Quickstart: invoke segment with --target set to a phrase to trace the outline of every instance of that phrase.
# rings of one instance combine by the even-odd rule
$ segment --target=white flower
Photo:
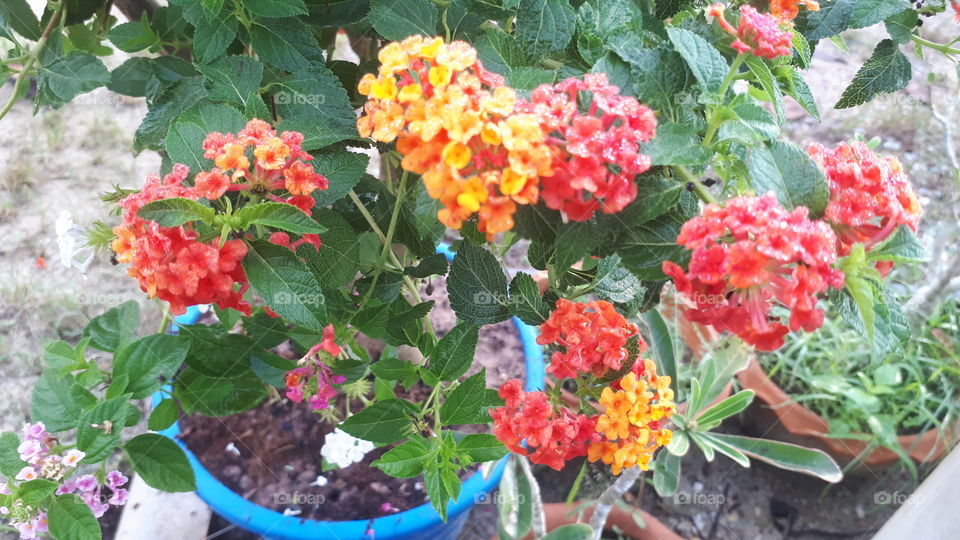
[[[38,475],[36,469],[32,466],[24,466],[20,471],[15,477],[16,480],[27,481],[31,481],[37,479]]]
[[[68,467],[76,467],[79,463],[85,456],[85,453],[76,449],[71,449],[65,453],[62,459],[63,464]]]
[[[60,260],[64,266],[77,268],[82,272],[86,271],[94,259],[95,252],[93,247],[88,244],[88,240],[84,229],[74,223],[69,211],[63,210],[58,217],[55,224]]]
[[[374,444],[368,441],[356,438],[338,428],[326,435],[323,446],[321,449],[321,454],[326,461],[334,464],[341,468],[345,468],[362,460],[366,454],[375,448]]]
[[[324,476],[320,475],[318,475],[315,481],[310,484],[310,486],[321,487],[327,485],[328,481]]]

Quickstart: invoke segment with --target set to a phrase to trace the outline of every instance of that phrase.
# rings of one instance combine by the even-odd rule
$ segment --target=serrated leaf
[[[477,325],[492,324],[509,318],[507,283],[499,263],[494,255],[481,247],[470,245],[462,245],[452,264],[448,279],[448,288],[451,306],[460,320]]]
[[[81,415],[76,425],[77,431],[77,448],[87,454],[82,461],[88,464],[97,463],[107,458],[117,446],[120,440],[121,431],[125,423],[128,411],[129,397],[123,396],[102,402]]]
[[[709,92],[718,92],[728,71],[728,65],[718,50],[700,36],[688,30],[673,27],[666,29],[670,40],[678,52],[684,59],[697,81]]]
[[[569,44],[573,36],[575,28],[575,12],[567,0],[520,0],[517,11],[515,33],[518,40],[528,46],[529,50],[535,54],[543,55],[562,50]]]
[[[855,29],[871,26],[884,20],[891,16],[911,7],[910,0],[857,0],[854,4],[851,14],[850,24],[850,28]]]
[[[140,51],[146,49],[159,42],[160,38],[143,19],[142,21],[135,21],[119,24],[110,29],[107,36],[111,43],[122,51],[130,53]]]
[[[463,424],[477,424],[489,421],[489,416],[484,405],[486,374],[484,367],[479,372],[469,377],[463,381],[446,396],[440,410],[441,423],[445,426]]]
[[[292,18],[280,18],[278,19],[258,19],[252,24],[249,32],[251,46],[263,62],[283,70],[293,72],[322,67],[323,59],[319,52],[320,48],[310,29],[298,19]]]
[[[113,352],[122,345],[133,340],[140,323],[140,313],[139,306],[135,301],[131,300],[112,308],[91,320],[84,329],[83,335],[90,338],[90,345],[102,351]]]
[[[110,83],[110,75],[107,69],[99,59],[90,53],[74,50],[50,63],[41,66],[38,70],[38,87],[41,92],[48,92],[54,96],[62,102],[68,102],[79,95]]]
[[[358,438],[376,443],[388,444],[399,441],[408,434],[412,426],[411,421],[412,415],[418,411],[413,405],[403,399],[391,399],[383,401],[379,401],[349,417],[337,427]]]
[[[513,308],[513,313],[525,323],[535,326],[543,324],[550,315],[551,308],[542,298],[536,281],[528,274],[519,271],[510,284],[510,297]]]
[[[299,234],[321,234],[328,230],[297,207],[286,203],[272,202],[265,202],[257,204],[245,206],[234,215],[239,222],[242,230],[254,225],[261,225]]]
[[[852,107],[868,102],[878,95],[894,92],[905,88],[911,79],[912,75],[912,67],[906,56],[898,50],[898,46],[893,40],[887,39],[880,42],[875,48],[872,56],[858,71],[850,85],[845,89],[835,108],[840,109]]]
[[[141,339],[118,350],[114,357],[113,366],[114,381],[109,386],[114,395],[130,394],[133,399],[145,398],[159,389],[163,381],[170,380],[185,360],[190,348],[190,341],[180,336],[156,334]],[[124,376],[122,385],[118,383],[116,376]]]
[[[32,392],[31,403],[31,416],[34,421],[42,421],[49,431],[55,432],[69,430],[75,428],[81,414],[88,408],[95,404],[96,400],[90,392],[78,384],[72,375],[60,375],[56,369],[49,369],[44,371],[40,378],[35,384]]]
[[[257,16],[273,18],[277,18],[288,17],[307,14],[307,10],[306,6],[302,0],[240,0],[240,3],[252,13]]]
[[[430,354],[428,368],[438,379],[447,381],[456,379],[465,373],[473,361],[478,337],[478,328],[473,325],[461,322],[452,329],[439,341]]]
[[[905,263],[921,263],[927,261],[926,251],[913,232],[906,226],[901,226],[881,244],[876,246],[867,253],[867,260],[876,261],[889,261]]]
[[[919,16],[916,10],[909,8],[889,17],[885,21],[885,26],[891,38],[897,43],[901,44],[909,42],[912,38],[914,30],[917,26]]]
[[[699,137],[695,129],[689,125],[674,123],[658,124],[656,135],[652,140],[644,145],[642,151],[650,156],[654,166],[676,165],[694,166],[706,163],[711,158],[711,153],[701,146]]]
[[[757,146],[748,150],[747,165],[751,185],[759,196],[772,191],[783,206],[789,210],[799,206],[806,206],[814,216],[821,214],[824,210],[829,199],[829,189],[823,172],[807,153],[793,144],[775,140],[767,147]]]
[[[116,93],[133,97],[144,97],[146,94],[148,81],[152,78],[153,74],[152,66],[149,59],[141,57],[134,57],[127,60],[110,73],[110,81],[107,85],[108,89]]]
[[[371,464],[391,476],[398,478],[413,478],[423,473],[423,465],[431,449],[429,443],[421,437],[416,437],[388,451]]]
[[[279,127],[280,130],[298,131],[304,134],[303,148],[309,150],[323,147],[347,139],[357,137],[356,118],[346,92],[335,75],[323,66],[317,66],[308,70],[295,72],[275,84],[278,90],[274,97],[279,112],[284,118]]]
[[[11,478],[18,474],[27,464],[19,457],[18,447],[20,443],[19,439],[16,434],[9,432],[3,432],[0,436],[0,472],[6,476]]]
[[[492,461],[497,460],[506,455],[507,450],[503,444],[492,434],[480,433],[474,433],[466,436],[457,443],[457,452],[469,455],[471,460],[475,463]]]
[[[197,61],[203,63],[211,62],[223,55],[236,38],[239,22],[233,15],[227,12],[221,12],[212,17],[203,17],[196,22],[192,50]]]
[[[251,285],[272,310],[287,320],[319,332],[325,327],[326,315],[324,299],[319,282],[311,270],[289,249],[262,241],[252,242],[248,253],[243,261],[243,267]]]
[[[23,37],[33,41],[39,41],[41,34],[40,22],[35,14],[26,0],[4,0],[0,5],[0,17],[7,21],[12,29]]]
[[[298,249],[298,254],[302,256],[319,281],[321,286],[332,289],[345,285],[354,279],[359,269],[358,239],[355,232],[340,215],[330,209],[316,209],[313,214],[316,222],[326,229],[322,237],[322,244],[319,251],[315,250],[313,246],[305,244]]]
[[[197,69],[204,76],[207,87],[210,91],[210,99],[214,101],[223,101],[242,108],[246,108],[252,96],[259,96],[259,90],[264,68],[262,63],[255,59],[247,56],[228,56],[220,58],[209,64],[197,64]]]
[[[145,204],[137,213],[137,217],[154,222],[163,227],[176,227],[194,221],[211,223],[214,216],[214,209],[204,205],[194,200],[179,197],[175,198],[163,199]]]
[[[485,68],[503,75],[508,75],[512,70],[531,65],[535,62],[535,56],[520,42],[513,36],[498,28],[487,28],[484,33],[477,41],[475,45],[478,52],[478,56]]]
[[[196,490],[194,472],[183,450],[173,440],[161,435],[148,433],[137,436],[126,443],[123,448],[138,475],[151,487],[167,492],[184,492]]]
[[[148,419],[147,428],[153,431],[161,431],[168,428],[175,423],[179,415],[179,409],[174,399],[167,398],[162,400],[152,411]]]
[[[102,536],[100,525],[90,508],[74,494],[56,496],[52,499],[47,509],[47,514],[49,533],[58,540],[100,540]]]
[[[428,0],[370,0],[370,10],[367,16],[369,22],[380,35],[392,41],[399,41],[411,35],[419,34],[427,37],[436,35],[438,21],[437,8]]]
[[[681,265],[688,256],[686,249],[676,243],[676,238],[684,221],[683,217],[674,213],[668,213],[656,219],[638,225],[623,232],[617,250],[621,257],[623,265],[641,280],[656,280],[666,278],[661,270],[662,262],[668,259]]]

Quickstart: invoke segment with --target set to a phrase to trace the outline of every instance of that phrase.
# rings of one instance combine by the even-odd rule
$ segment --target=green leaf
[[[86,453],[83,462],[89,464],[97,463],[107,458],[119,444],[121,433],[127,419],[129,396],[121,396],[121,397],[104,401],[81,415],[77,423],[77,448]]]
[[[136,131],[134,139],[134,151],[139,152],[146,148],[161,149],[160,145],[177,116],[206,98],[207,92],[203,85],[201,77],[186,77],[174,82],[163,90],[153,101],[144,119]],[[155,74],[158,69],[159,62],[155,67]]]
[[[623,231],[617,250],[622,260],[622,264],[638,278],[642,280],[663,280],[665,276],[660,269],[664,260],[670,260],[679,264],[684,262],[688,255],[685,249],[676,243],[676,238],[682,225],[685,221],[684,217],[675,212],[673,212]]]
[[[621,39],[612,43],[614,51],[631,65],[632,85],[638,99],[666,116],[666,120],[677,122],[683,120],[683,109],[688,109],[696,104],[696,96],[692,94],[694,78],[691,72],[687,67],[682,56],[665,46],[654,49],[645,48],[640,37],[624,34]]]
[[[819,121],[820,119],[820,114],[815,101],[811,90],[796,68],[791,68],[789,82],[784,90],[787,95],[791,97],[812,116]]]
[[[677,373],[677,367],[672,337],[664,319],[656,309],[650,309],[642,315],[649,330],[652,348],[657,365],[660,374],[671,378],[671,386],[674,390],[676,395],[678,378]]]
[[[239,131],[247,122],[243,114],[232,106],[220,104],[203,103],[184,112],[177,117],[167,133],[164,143],[164,147],[170,159],[174,162],[186,164],[192,171],[211,170],[214,162],[204,157],[203,143],[209,132],[231,133]],[[208,210],[211,217],[214,211]]]
[[[710,447],[713,451],[722,453],[736,462],[743,467],[750,467],[750,460],[746,455],[731,445],[713,436],[713,433],[696,431],[692,433],[698,445]]]
[[[498,28],[487,28],[484,33],[475,43],[478,52],[478,56],[486,69],[505,75],[518,68],[532,65],[535,61],[535,56],[521,43],[513,36]]]
[[[437,8],[428,0],[370,0],[370,10],[367,16],[368,21],[379,34],[389,40],[399,41],[409,36],[417,34],[429,37],[436,35],[438,22]]]
[[[428,257],[421,259],[418,265],[405,267],[404,274],[416,278],[426,278],[433,275],[445,275],[450,267],[444,254],[434,253]]]
[[[279,19],[259,19],[250,27],[250,39],[252,47],[262,61],[279,69],[292,72],[322,67],[323,61],[319,51],[321,50],[309,28],[299,20],[294,18],[281,18]]]
[[[654,487],[658,495],[662,497],[666,497],[670,496],[676,492],[679,482],[679,478],[681,467],[681,457],[670,452],[661,450],[655,460],[653,479]]]
[[[736,139],[748,145],[752,145],[758,141],[774,140],[780,133],[780,127],[769,111],[761,106],[751,102],[744,102],[731,106],[729,110],[733,118],[722,123],[719,128],[717,140]]]
[[[408,361],[400,359],[396,356],[385,356],[370,366],[371,370],[378,378],[389,381],[393,381],[410,382],[411,379],[415,381],[419,376],[418,367],[414,364]],[[403,386],[408,386],[405,382]]]
[[[494,255],[481,247],[463,244],[453,261],[448,278],[448,288],[451,308],[455,311],[460,320],[478,325],[491,324],[506,320],[510,316],[508,307],[507,282],[499,263]]]
[[[161,431],[166,429],[173,425],[177,420],[179,416],[179,409],[174,399],[166,398],[161,401],[152,411],[148,419],[148,429],[155,431]]]
[[[252,13],[257,16],[275,18],[289,17],[307,14],[307,7],[302,0],[241,0],[240,3]]]
[[[412,427],[411,421],[414,413],[419,412],[412,404],[402,399],[391,399],[380,401],[347,418],[339,427],[339,428],[355,437],[376,443],[388,444],[396,442],[408,435]]]
[[[878,95],[897,91],[906,87],[912,76],[912,67],[906,56],[898,50],[898,46],[893,40],[887,39],[880,42],[875,48],[872,56],[859,70],[851,83],[844,91],[835,108],[840,109],[853,107],[870,101]]]
[[[199,221],[207,223],[212,223],[215,212],[212,208],[194,200],[178,197],[174,198],[157,200],[146,204],[137,212],[137,217],[154,222],[163,227],[176,227],[192,221]]]
[[[259,96],[259,91],[264,69],[263,64],[257,60],[248,56],[225,56],[209,64],[197,64],[198,71],[204,76],[207,87],[210,91],[210,99],[214,101],[223,101],[245,109],[252,96]]]
[[[747,163],[748,173],[751,185],[758,194],[762,195],[770,191],[774,192],[779,202],[787,209],[803,206],[807,207],[813,215],[821,215],[829,199],[829,189],[823,172],[807,153],[793,144],[781,141],[774,141],[768,147],[757,146],[748,150]]]
[[[496,499],[499,520],[497,524],[500,537],[514,539],[526,537],[532,527],[533,503],[530,484],[526,476],[521,471],[518,475],[518,460],[527,458],[511,455],[505,469],[498,488],[500,496]]]
[[[183,450],[173,440],[161,435],[148,433],[137,436],[126,443],[123,448],[138,475],[150,486],[165,492],[187,492],[196,490],[194,472]]]
[[[388,451],[371,464],[391,476],[399,478],[410,478],[418,476],[423,473],[425,460],[431,451],[430,443],[421,437],[415,436],[408,441]]]
[[[550,531],[547,535],[543,536],[542,540],[591,540],[594,536],[591,527],[584,523],[576,523],[574,524],[564,525]]]
[[[149,59],[141,57],[134,57],[129,59],[113,70],[110,74],[110,81],[107,85],[108,89],[116,93],[133,97],[145,97],[148,83],[153,76],[153,70],[152,65]]]
[[[150,27],[146,20],[142,20],[124,23],[114,26],[107,34],[108,39],[120,50],[126,52],[136,52],[146,49],[159,42],[160,38]]]
[[[808,41],[813,42],[832,37],[849,28],[850,21],[854,6],[860,0],[837,0],[833,2],[824,3],[819,11],[807,12],[804,34]]]
[[[435,463],[432,467],[427,468],[424,472],[424,488],[434,508],[444,522],[447,518],[447,508],[451,495],[445,487],[441,477],[441,471]]]
[[[47,513],[49,533],[58,540],[100,540],[102,536],[100,525],[90,508],[74,494],[55,496],[50,502],[47,508]]]
[[[478,328],[472,324],[460,322],[439,341],[430,354],[428,370],[441,380],[448,381],[457,379],[465,373],[473,361],[478,337]]]
[[[464,424],[477,424],[489,421],[489,417],[484,406],[486,391],[485,383],[486,379],[485,367],[479,372],[467,378],[463,381],[446,396],[440,410],[440,418],[444,426]]]
[[[926,250],[908,226],[900,226],[895,233],[891,235],[881,244],[876,246],[866,253],[866,258],[870,261],[890,261],[904,263],[922,263],[928,260]]]
[[[513,313],[525,323],[535,326],[543,324],[550,315],[551,308],[541,297],[537,283],[529,274],[518,272],[510,284],[510,296]]]
[[[857,0],[854,4],[851,15],[850,28],[855,29],[864,28],[879,23],[887,18],[911,7],[910,0]]]
[[[299,234],[320,234],[326,232],[326,228],[319,224],[311,217],[306,214],[300,209],[290,204],[275,202],[266,202],[257,204],[245,206],[234,215],[240,224],[240,229],[245,229],[253,225],[262,225]]]
[[[236,39],[239,22],[232,14],[224,11],[212,17],[202,17],[196,23],[192,48],[196,61],[203,63],[209,63],[222,56]]]
[[[903,44],[911,41],[914,29],[917,27],[919,16],[916,10],[909,8],[889,17],[885,21],[885,26],[891,38],[898,44]]]
[[[14,494],[15,499],[19,499],[23,501],[25,505],[36,505],[54,493],[59,486],[57,482],[41,478],[25,482],[19,485]]]
[[[695,166],[706,163],[711,158],[711,153],[701,146],[699,137],[695,128],[688,125],[676,123],[667,123],[658,125],[656,136],[649,142],[644,145],[642,151],[651,157],[653,166],[675,165]]]
[[[326,209],[317,209],[313,214],[318,224],[326,229],[322,237],[322,245],[319,251],[315,250],[313,246],[305,244],[298,249],[298,253],[306,262],[315,275],[322,286],[329,289],[334,289],[345,285],[354,279],[359,269],[358,239],[355,232],[341,216],[332,210]]]
[[[783,122],[784,116],[783,97],[776,80],[770,68],[764,60],[759,57],[748,55],[745,62],[754,78],[757,83],[766,95],[768,100],[773,104],[778,122]]]
[[[164,381],[172,379],[185,359],[190,348],[190,341],[180,336],[156,334],[141,339],[118,350],[114,357],[113,366],[114,377],[125,375],[124,384],[118,384],[117,378],[111,383],[111,390],[115,395],[130,394],[133,399],[139,399],[147,397],[160,388]]]
[[[520,42],[526,44],[531,52],[542,56],[554,52],[563,50],[570,42],[573,36],[575,28],[575,12],[567,0],[520,0],[516,16],[515,35]]]
[[[755,395],[754,390],[742,390],[703,411],[695,419],[699,425],[706,425],[721,421],[742,411],[752,402]]]
[[[326,315],[324,299],[319,282],[309,267],[288,249],[263,241],[251,242],[249,251],[243,261],[243,267],[252,286],[274,312],[289,321],[320,332],[325,325]]]
[[[305,138],[302,148],[309,150],[323,147],[347,139],[357,137],[356,118],[348,97],[339,80],[331,71],[320,65],[311,69],[294,73],[275,84],[278,90],[274,97],[279,114],[285,118],[278,129],[303,132]]]
[[[508,86],[517,90],[530,91],[543,84],[554,84],[558,72],[534,67],[521,67],[511,71],[507,76],[506,81]]]
[[[38,87],[40,92],[48,92],[63,102],[70,102],[74,97],[110,83],[110,75],[107,69],[99,59],[90,53],[74,50],[50,63],[40,67],[38,71]]]
[[[16,476],[27,464],[19,456],[18,447],[20,443],[19,439],[16,434],[9,432],[3,432],[0,436],[0,473],[10,478]]]
[[[844,477],[840,469],[830,456],[821,451],[783,442],[712,432],[711,437],[726,443],[752,458],[761,460],[776,467],[817,477],[831,483],[839,482]]]
[[[246,370],[247,375],[238,377],[214,377],[205,375],[193,368],[182,370],[175,382],[175,395],[186,412],[191,414],[196,413],[214,417],[228,416],[251,409],[259,404],[267,395],[267,389],[252,370]]]
[[[475,463],[485,462],[497,460],[506,455],[507,450],[503,444],[494,435],[485,433],[476,433],[467,435],[457,443],[457,452],[468,455],[471,461]]]
[[[103,314],[94,318],[84,329],[83,335],[90,338],[90,345],[102,351],[113,352],[122,345],[133,340],[140,323],[140,315],[139,306],[135,301],[131,300],[109,310]]]
[[[684,59],[697,81],[709,92],[719,92],[720,88],[729,68],[719,51],[703,38],[691,31],[679,28],[671,27],[666,29],[670,40],[676,49]]]
[[[66,431],[75,428],[82,413],[97,402],[94,396],[87,390],[79,385],[71,374],[60,375],[56,369],[46,369],[34,386],[31,399],[31,416],[34,421],[42,421],[50,432]]]
[[[341,149],[332,149],[329,151],[313,152],[315,159],[311,162],[316,172],[323,175],[328,179],[329,187],[325,190],[315,190],[312,194],[319,207],[330,205],[344,197],[353,187],[357,185],[365,171],[370,158],[365,154]]]
[[[0,5],[0,17],[9,23],[10,27],[22,36],[33,41],[39,41],[41,34],[40,22],[37,17],[26,0],[4,0]]]

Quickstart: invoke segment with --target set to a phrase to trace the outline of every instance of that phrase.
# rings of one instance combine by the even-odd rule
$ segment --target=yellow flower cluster
[[[606,440],[594,442],[588,447],[588,458],[591,463],[600,460],[611,466],[612,472],[618,476],[623,469],[638,466],[647,471],[654,452],[660,447],[669,444],[672,434],[670,430],[661,427],[676,409],[673,392],[669,387],[672,378],[665,376],[657,376],[654,362],[650,360],[638,360],[638,367],[619,380],[619,390],[609,387],[603,389],[599,403],[605,410],[597,419],[596,431]]]
[[[403,41],[388,44],[379,53],[380,66],[378,75],[366,74],[358,84],[359,93],[368,97],[358,124],[360,135],[384,142],[397,141],[397,150],[403,155],[402,168],[421,175],[429,195],[443,204],[437,218],[450,228],[459,229],[464,221],[477,213],[479,230],[489,236],[512,229],[516,204],[534,204],[538,199],[539,177],[552,174],[550,152],[545,142],[546,137],[536,116],[515,111],[516,92],[505,85],[502,77],[483,68],[474,49],[466,43],[458,41],[447,44],[442,39],[411,36]]]

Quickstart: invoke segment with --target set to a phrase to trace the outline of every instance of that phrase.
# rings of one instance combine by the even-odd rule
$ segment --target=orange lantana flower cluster
[[[796,18],[799,13],[799,9],[800,5],[804,5],[809,11],[817,11],[820,9],[819,4],[816,0],[771,0],[769,10],[772,15],[784,22],[791,21]]]
[[[658,376],[654,361],[639,359],[633,370],[618,381],[619,390],[609,386],[603,389],[599,402],[605,411],[597,418],[596,431],[602,435],[604,440],[591,443],[587,453],[589,461],[594,462],[599,460],[611,466],[613,474],[619,474],[622,469],[637,466],[644,470],[648,469],[654,452],[660,447],[669,444],[673,433],[663,426],[676,409],[673,392],[670,388],[671,378],[667,376]]]
[[[358,124],[359,134],[384,142],[397,141],[397,150],[403,155],[402,168],[421,175],[429,195],[444,204],[438,215],[440,222],[458,230],[465,220],[478,213],[479,230],[491,235],[512,229],[516,204],[531,204],[537,201],[539,176],[550,174],[550,156],[543,133],[535,116],[528,114],[514,114],[517,97],[500,76],[484,69],[474,49],[464,42],[445,43],[441,38],[429,39],[413,35],[404,41],[387,44],[379,53],[381,65],[377,76],[368,73],[359,82],[359,93],[369,96]]]

